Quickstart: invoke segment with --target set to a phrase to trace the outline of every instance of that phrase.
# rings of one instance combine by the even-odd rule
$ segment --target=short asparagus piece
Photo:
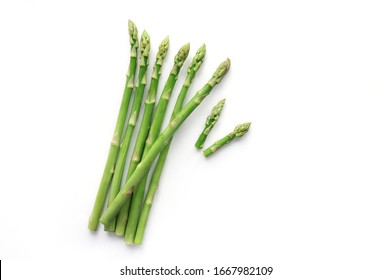
[[[134,79],[136,70],[136,66],[138,43],[138,33],[135,24],[129,20],[128,23],[128,28],[130,39],[131,50],[130,53],[130,61],[126,78],[126,82],[121,104],[114,133],[104,171],[100,184],[93,209],[92,213],[89,220],[88,228],[94,231],[97,229],[101,213],[104,207],[105,201],[110,183],[113,175],[116,160],[119,149],[119,145],[122,135],[132,91],[134,87]]]
[[[127,181],[111,205],[103,215],[100,220],[104,225],[107,225],[114,219],[124,203],[128,200],[133,191],[135,186],[140,182],[147,173],[154,160],[162,150],[168,143],[175,132],[187,118],[210,93],[215,86],[221,81],[230,68],[230,60],[228,59],[220,64],[210,80],[195,95],[168,125],[155,142],[147,154],[143,158],[132,175]]]
[[[171,71],[160,98],[157,107],[151,126],[145,145],[142,158],[146,155],[158,137],[160,133],[168,104],[180,71],[189,53],[190,44],[188,43],[182,47],[181,47],[174,59],[174,64]],[[135,192],[132,198],[128,220],[125,235],[125,240],[128,244],[132,244],[135,236],[138,221],[147,181],[147,174],[140,183],[136,187]]]
[[[233,139],[241,137],[247,133],[251,124],[249,121],[248,123],[244,123],[239,125],[235,127],[234,131],[230,133],[221,139],[217,141],[203,152],[205,157],[207,157],[232,141]]]
[[[141,158],[143,152],[145,141],[147,137],[156,100],[157,90],[159,81],[161,74],[161,67],[166,56],[168,51],[169,45],[169,39],[167,36],[160,44],[153,70],[149,90],[145,101],[144,111],[141,124],[131,159],[130,165],[128,170],[127,179],[128,179],[135,169]],[[124,235],[129,213],[130,200],[129,199],[125,205],[122,208],[117,218],[116,230],[116,234],[120,236]]]
[[[140,47],[139,70],[138,79],[137,83],[133,102],[127,127],[126,126],[125,135],[120,145],[120,149],[116,163],[108,201],[108,208],[118,193],[120,189],[122,178],[123,173],[129,148],[132,137],[138,117],[142,102],[143,96],[147,81],[147,77],[148,59],[150,48],[150,38],[147,32],[143,31],[140,42]],[[108,227],[104,227],[106,231],[114,232],[116,224],[114,220]]]
[[[134,241],[135,244],[141,244],[142,242],[150,211],[156,191],[158,187],[161,176],[172,141],[171,138],[169,142],[164,148],[161,152],[158,158],[157,163],[154,170],[152,174],[151,180],[144,203],[142,209],[140,216]],[[204,60],[206,49],[204,43],[198,50],[196,54],[188,68],[188,74],[176,102],[171,118],[172,121],[181,110],[183,106],[187,93],[192,82],[196,74]]]
[[[219,101],[217,105],[214,106],[209,116],[207,117],[204,130],[203,130],[198,139],[195,145],[196,148],[201,149],[203,148],[205,142],[208,135],[217,122],[222,111],[225,103],[225,99],[224,99],[220,101]]]

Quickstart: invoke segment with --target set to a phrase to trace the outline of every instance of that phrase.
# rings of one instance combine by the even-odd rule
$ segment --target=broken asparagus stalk
[[[230,132],[229,134],[217,141],[203,152],[205,157],[209,156],[224,146],[230,143],[233,139],[241,137],[247,133],[251,124],[249,121],[248,123],[244,123],[236,126],[233,132]]]
[[[217,122],[222,111],[225,103],[225,99],[224,99],[220,101],[219,101],[217,105],[214,106],[210,114],[207,118],[205,123],[205,127],[199,137],[195,145],[196,148],[201,149],[202,149],[207,138],[210,132]]]

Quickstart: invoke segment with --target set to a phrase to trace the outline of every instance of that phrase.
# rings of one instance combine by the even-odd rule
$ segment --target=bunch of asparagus
[[[170,121],[166,128],[162,129],[163,122],[172,93],[180,72],[188,56],[190,48],[189,43],[180,48],[174,59],[174,63],[156,106],[157,92],[161,74],[161,68],[167,54],[169,46],[169,37],[165,38],[159,46],[149,85],[147,81],[148,60],[150,49],[150,38],[146,30],[142,33],[139,45],[137,28],[133,22],[129,20],[128,25],[130,40],[130,59],[123,96],[109,153],[88,226],[90,230],[96,231],[100,222],[105,225],[105,230],[124,237],[127,244],[141,244],[154,198],[170,147],[171,141],[175,132],[187,118],[222,79],[230,68],[230,59],[226,60],[220,64],[208,82],[184,105],[187,93],[204,59],[206,51],[205,45],[200,46],[187,69],[188,73],[177,99]],[[131,161],[128,170],[125,170],[126,160],[138,117],[141,110],[145,87],[148,87],[148,92],[144,102],[144,110],[136,141],[132,151]],[[147,180],[153,161],[159,156],[157,163],[152,173],[149,185]],[[131,96],[134,91],[134,97],[129,116],[126,115],[129,109]],[[126,182],[121,186],[123,175],[126,174]],[[107,210],[102,213],[107,199]],[[136,73],[137,61],[139,61],[139,69]]]

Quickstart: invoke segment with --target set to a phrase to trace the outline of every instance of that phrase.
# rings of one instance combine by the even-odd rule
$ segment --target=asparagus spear
[[[143,31],[140,42],[140,48],[139,69],[138,80],[136,85],[136,89],[128,123],[125,131],[125,135],[120,145],[120,149],[116,163],[108,201],[108,208],[118,193],[120,188],[123,172],[130,144],[141,106],[143,96],[147,81],[147,77],[148,59],[150,48],[150,38],[147,32]],[[105,230],[107,231],[114,232],[116,224],[114,220],[108,227],[105,227]]]
[[[145,106],[141,125],[138,134],[133,152],[127,176],[128,179],[135,169],[137,165],[140,161],[142,152],[143,152],[145,141],[148,133],[155,104],[158,85],[161,74],[161,67],[166,56],[169,46],[169,39],[167,36],[160,44],[153,70],[151,79],[150,86],[145,102]],[[122,208],[117,218],[116,230],[116,234],[120,236],[124,235],[129,212],[130,200],[128,200],[126,204]]]
[[[203,152],[205,156],[206,157],[207,157],[225,145],[226,145],[236,138],[241,137],[248,132],[249,128],[251,124],[249,121],[248,123],[244,123],[236,126],[233,132],[230,133],[221,139],[217,141]]]
[[[223,78],[230,68],[230,60],[228,59],[220,64],[210,80],[205,84],[176,116],[169,124],[151,147],[149,151],[143,158],[132,175],[127,181],[111,205],[99,220],[105,225],[109,224],[115,217],[123,205],[132,193],[136,184],[138,184],[147,173],[154,160],[162,150],[168,143],[175,132],[187,118],[197,107],[212,90]]]
[[[172,139],[170,139],[169,143],[164,147],[159,156],[154,170],[152,174],[151,180],[144,203],[142,209],[140,216],[134,241],[135,244],[141,244],[142,242],[146,226],[149,214],[155,194],[159,184],[160,179],[170,147]],[[187,94],[189,88],[196,74],[204,60],[206,49],[204,43],[198,50],[192,62],[188,68],[188,74],[176,102],[171,118],[172,121],[181,110],[183,106],[185,98]]]
[[[114,168],[119,148],[119,142],[122,136],[124,124],[126,119],[129,104],[132,91],[134,87],[134,79],[136,70],[136,66],[138,43],[138,32],[135,24],[130,19],[128,22],[128,28],[130,39],[131,50],[130,53],[130,61],[126,77],[126,82],[125,87],[117,120],[115,129],[110,148],[107,160],[98,191],[91,216],[89,220],[88,228],[94,231],[98,228],[99,220],[104,205],[110,182],[114,172]]]
[[[188,42],[187,44],[180,48],[180,49],[175,57],[173,66],[158,103],[157,107],[151,126],[145,145],[143,156],[147,154],[153,144],[159,135],[172,91],[177,80],[179,72],[185,61],[189,53],[190,45]],[[145,188],[147,181],[147,174],[140,183],[136,187],[135,192],[132,198],[125,235],[125,240],[128,244],[132,244],[134,239],[135,234],[141,207],[143,200]]]
[[[195,145],[196,148],[201,149],[203,148],[206,139],[208,135],[217,122],[222,111],[225,103],[225,99],[224,99],[220,101],[219,101],[217,105],[214,106],[209,116],[207,117],[204,130],[203,130],[198,139]]]

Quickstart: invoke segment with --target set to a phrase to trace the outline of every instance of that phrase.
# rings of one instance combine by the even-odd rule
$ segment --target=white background
[[[6,279],[52,279],[87,278],[120,280],[119,269],[126,265],[147,267],[172,266],[212,268],[216,266],[274,266],[273,279],[391,279],[392,247],[391,203],[392,135],[391,131],[392,115],[392,11],[390,1],[167,1],[4,1],[0,1],[0,171],[0,253]],[[129,247],[119,238],[100,229],[95,235],[87,230],[87,223],[104,166],[121,98],[129,54],[127,27],[128,17],[136,23],[140,32],[146,28],[152,40],[151,65],[159,42],[170,34],[171,46],[163,71],[161,89],[166,79],[175,53],[182,44],[191,41],[190,57],[203,42],[208,46],[206,59],[190,91],[190,96],[207,81],[218,64],[229,56],[232,62],[230,73],[185,123],[176,135],[149,221],[144,243],[141,247]],[[224,96],[227,100],[222,117],[209,137],[207,144],[225,135],[238,123],[253,121],[250,133],[207,160],[193,145],[212,106]],[[183,70],[172,99],[175,99],[185,76]]]

